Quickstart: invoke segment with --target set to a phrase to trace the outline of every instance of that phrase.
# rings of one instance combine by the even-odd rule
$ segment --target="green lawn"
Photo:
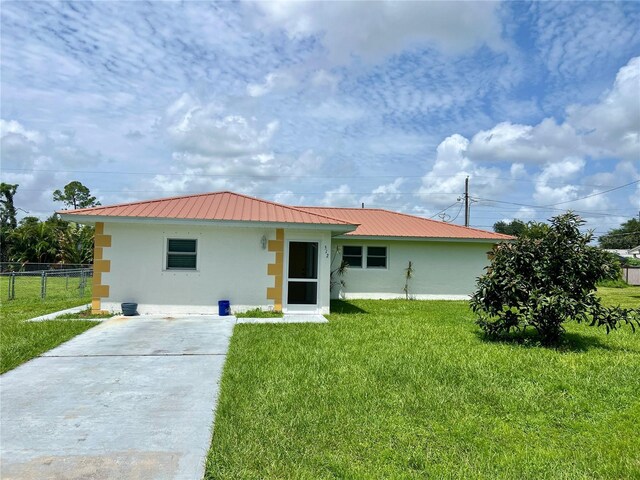
[[[640,478],[640,333],[633,335],[628,327],[608,335],[602,330],[574,324],[568,325],[568,342],[561,350],[487,341],[480,335],[466,302],[400,301],[335,302],[329,324],[283,325],[236,325],[223,376],[212,445],[207,462],[206,478],[295,478],[300,479],[355,478]],[[640,306],[640,288],[601,290],[607,303]]]
[[[47,300],[40,300],[39,295],[39,278],[16,279],[16,300],[7,300],[7,288],[6,277],[1,277],[0,282],[0,289],[2,301],[0,305],[0,374],[5,372],[81,333],[95,325],[95,321],[81,320],[51,321],[32,323],[25,320],[87,303],[91,301],[91,293],[90,282],[85,290],[83,298],[78,295],[77,290],[71,295],[63,285],[64,279],[58,279],[50,284]]]

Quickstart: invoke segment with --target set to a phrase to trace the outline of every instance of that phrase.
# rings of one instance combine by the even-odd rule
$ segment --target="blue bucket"
[[[219,312],[219,316],[226,316],[230,315],[230,301],[228,300],[222,300],[218,301]]]
[[[133,316],[137,315],[137,308],[138,304],[136,303],[122,303],[121,306],[122,312],[124,316]]]

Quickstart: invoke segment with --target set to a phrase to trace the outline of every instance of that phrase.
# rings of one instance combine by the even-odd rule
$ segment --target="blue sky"
[[[303,2],[222,2],[80,2],[50,3],[4,1],[1,10],[1,89],[2,180],[20,184],[15,204],[34,215],[46,217],[55,209],[51,192],[72,180],[81,180],[105,204],[226,189],[292,204],[383,207],[435,218],[443,209],[447,220],[463,223],[459,199],[469,175],[472,194],[471,225],[487,228],[502,219],[544,220],[568,207],[583,213],[589,226],[601,234],[640,212],[640,41],[640,5],[636,2]],[[598,193],[633,182],[637,182],[605,194]]]

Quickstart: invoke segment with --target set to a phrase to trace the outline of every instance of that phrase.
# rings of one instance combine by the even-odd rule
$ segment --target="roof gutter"
[[[347,235],[343,234],[339,234],[333,238],[341,240],[351,240],[355,242],[364,240],[371,241],[402,241],[425,242],[446,242],[469,243],[487,243],[510,242],[515,239],[507,239],[497,238],[493,239],[489,238],[467,238],[445,237],[422,237],[388,236]]]
[[[327,230],[334,232],[338,235],[354,231],[359,225],[343,224],[326,224],[283,222],[251,221],[210,220],[198,219],[157,218],[151,217],[125,217],[71,214],[63,212],[57,212],[63,220],[79,223],[93,225],[98,222],[128,224],[161,225],[191,225],[208,226],[231,227],[257,227],[280,228],[290,228],[314,230]]]

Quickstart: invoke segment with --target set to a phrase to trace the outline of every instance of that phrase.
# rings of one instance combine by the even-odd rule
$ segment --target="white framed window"
[[[372,268],[387,269],[387,246],[367,246],[366,268]]]
[[[359,246],[345,245],[343,248],[343,261],[348,264],[349,268],[363,268],[363,247]]]
[[[166,270],[197,270],[197,239],[167,238]]]

